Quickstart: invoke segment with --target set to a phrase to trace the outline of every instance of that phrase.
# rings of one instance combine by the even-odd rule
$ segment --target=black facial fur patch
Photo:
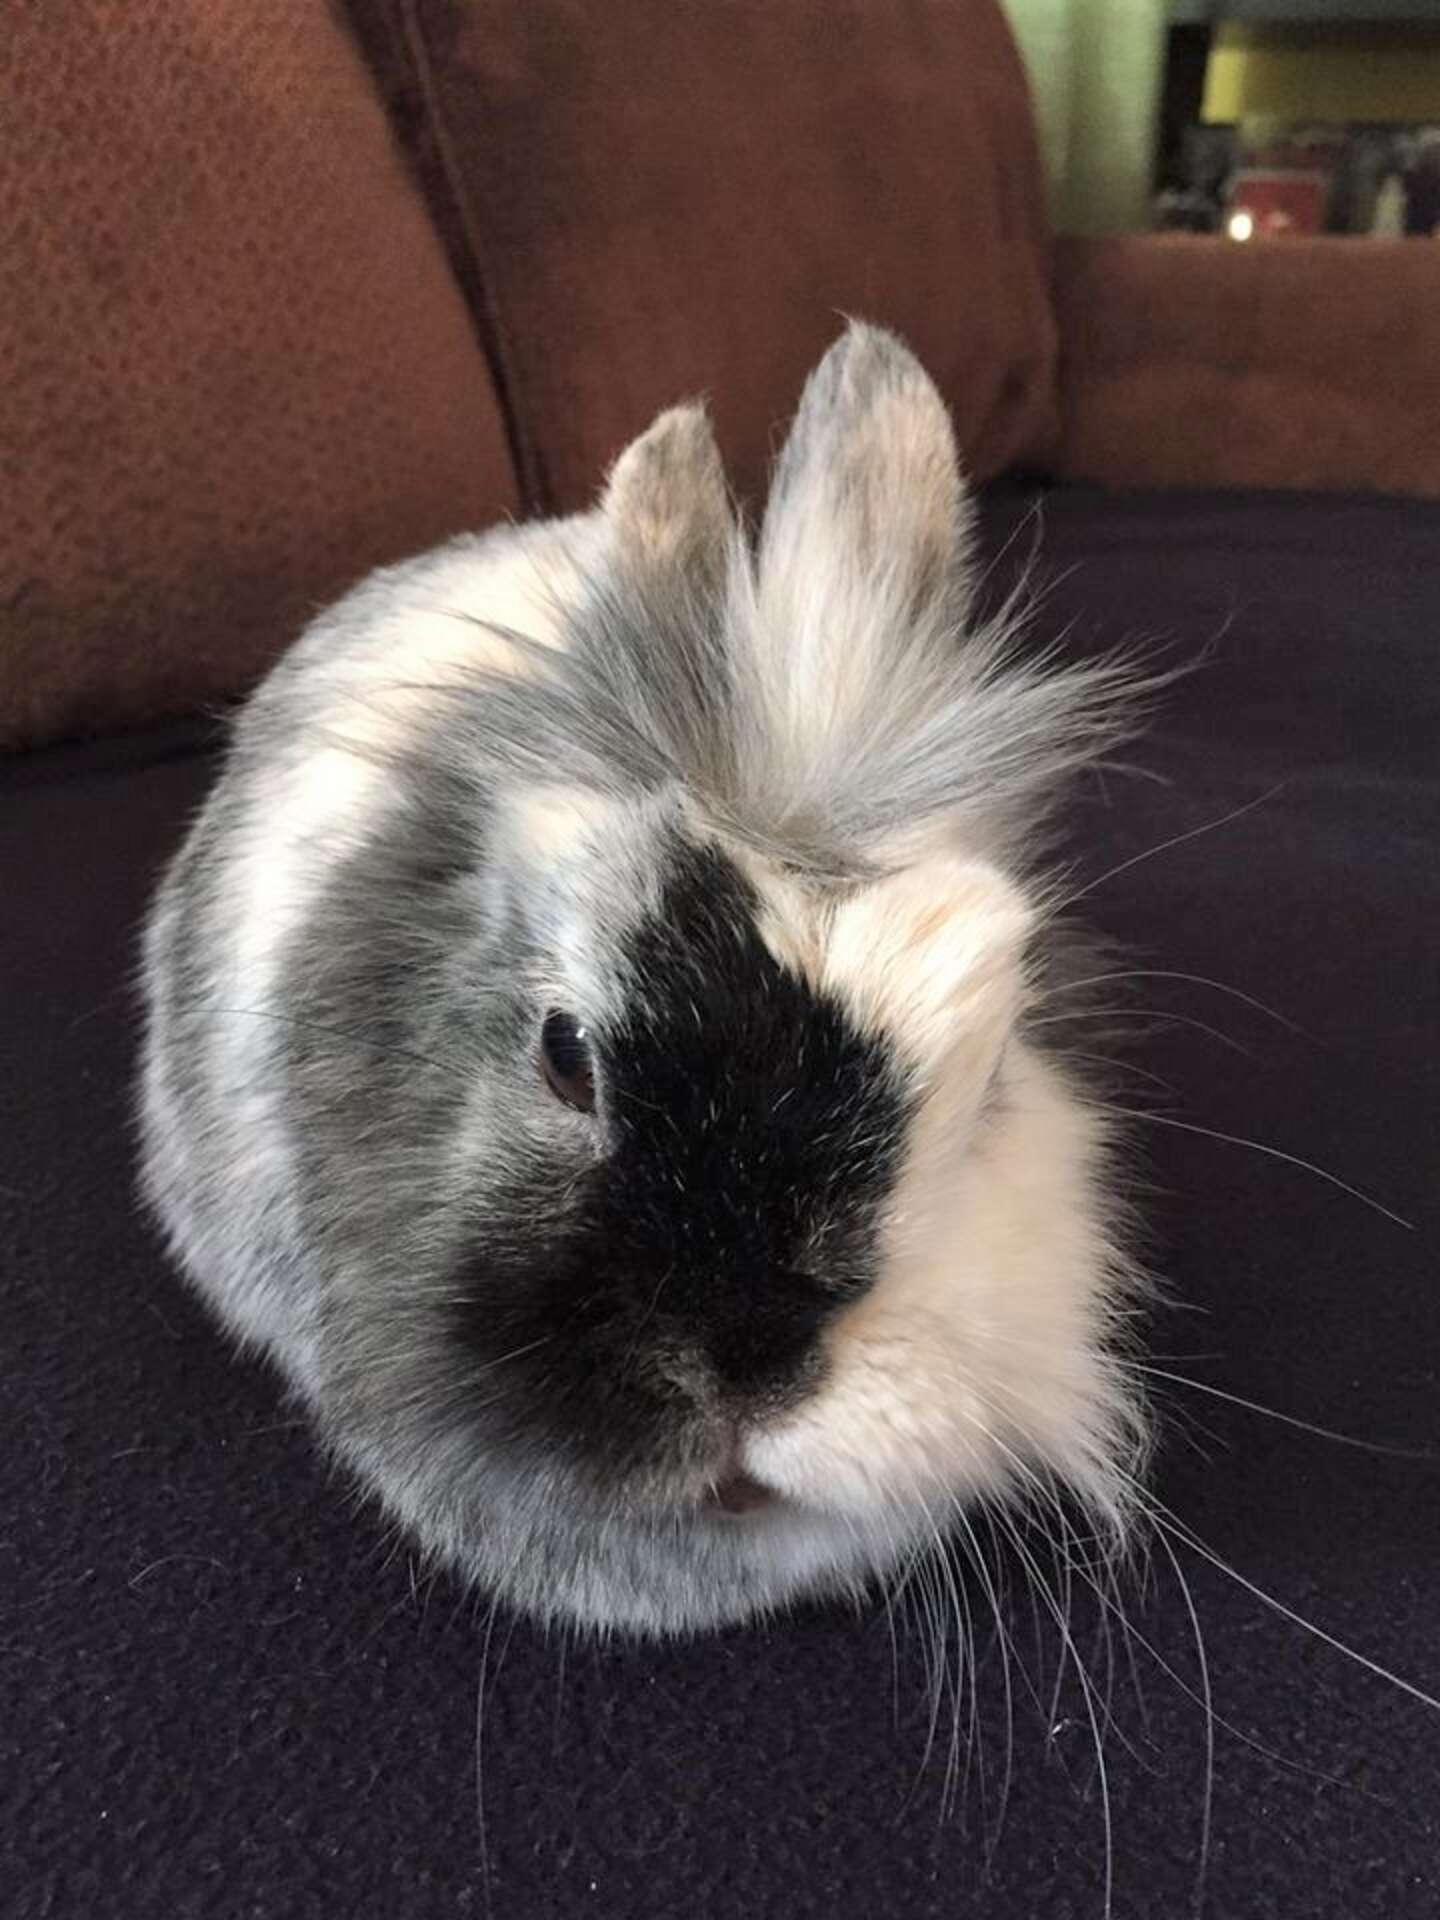
[[[566,1195],[563,1180],[533,1191],[507,1213],[539,1222],[532,1247],[516,1232],[497,1266],[493,1244],[474,1273],[464,1335],[482,1357],[538,1341],[525,1427],[537,1421],[578,1460],[610,1465],[667,1459],[696,1426],[787,1401],[814,1378],[823,1323],[872,1279],[877,1212],[894,1179],[908,1112],[903,1077],[887,1045],[854,1029],[841,1005],[780,966],[757,932],[754,891],[724,854],[675,840],[659,912],[638,925],[627,945],[629,1017],[622,1026],[593,1033],[606,1159]]]

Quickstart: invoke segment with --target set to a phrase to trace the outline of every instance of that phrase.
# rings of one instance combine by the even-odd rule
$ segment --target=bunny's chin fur
[[[737,521],[703,411],[670,411],[621,456],[593,513],[465,538],[367,580],[311,626],[241,714],[222,779],[159,890],[144,949],[149,1019],[142,1088],[145,1189],[185,1270],[240,1340],[277,1361],[328,1445],[439,1558],[528,1611],[604,1630],[684,1631],[764,1613],[806,1594],[853,1591],[909,1562],[970,1502],[1064,1488],[1118,1538],[1146,1427],[1114,1350],[1136,1291],[1119,1245],[1104,1121],[1032,1022],[1057,937],[1035,851],[1063,780],[1115,736],[1121,672],[1025,658],[1013,604],[982,618],[973,609],[969,509],[943,404],[912,356],[887,333],[853,325],[810,377],[756,540]],[[594,1113],[558,1101],[539,1071],[540,1028],[554,1008],[583,1026],[595,1067]]]

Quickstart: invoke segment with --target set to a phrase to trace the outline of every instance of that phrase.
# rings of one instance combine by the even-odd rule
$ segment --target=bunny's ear
[[[736,527],[720,456],[705,408],[693,403],[665,410],[614,462],[603,497],[601,509],[613,528],[620,558],[630,570],[643,576],[670,573],[710,575],[722,571]]]
[[[963,634],[970,582],[970,509],[945,403],[913,355],[891,333],[856,323],[833,346],[810,377],[777,467],[760,539],[753,608],[739,665],[749,701],[748,735],[757,743],[745,762],[754,810],[768,814],[776,837],[878,838],[880,821],[918,823],[948,808],[957,730],[941,735],[964,680],[981,670],[981,650]]]
[[[948,415],[939,393],[913,354],[892,334],[875,326],[852,323],[810,376],[776,472],[762,534],[760,572],[762,595],[780,624],[791,629],[797,616],[851,628],[846,645],[860,645],[868,615],[922,617],[941,608],[953,620],[962,615],[966,566],[970,554],[971,514]]]

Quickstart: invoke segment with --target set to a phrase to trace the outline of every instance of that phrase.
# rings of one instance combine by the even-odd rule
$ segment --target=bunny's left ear
[[[678,573],[688,577],[722,574],[737,525],[728,494],[722,463],[705,408],[694,403],[670,408],[620,454],[611,471],[600,507],[613,528],[620,562],[635,575]]]

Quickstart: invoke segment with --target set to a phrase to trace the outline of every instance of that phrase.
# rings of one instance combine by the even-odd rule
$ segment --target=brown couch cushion
[[[1039,170],[1023,70],[994,0],[583,0],[364,0],[364,11],[407,24],[414,77],[434,119],[429,133],[485,295],[491,347],[514,406],[524,478],[539,503],[567,508],[590,496],[601,468],[659,407],[702,390],[713,397],[722,445],[741,490],[755,493],[806,370],[839,327],[839,309],[891,323],[910,338],[954,404],[969,465],[980,476],[1044,454],[1054,433],[1053,338]]]
[[[1060,476],[1134,487],[1250,487],[1375,491],[1440,496],[1440,247],[1414,241],[1326,238],[1252,243],[1181,236],[1119,236],[1063,240],[1057,246],[1056,293],[1062,340],[1063,439],[1057,468]]]
[[[180,708],[240,687],[273,656],[311,606],[367,567],[512,507],[515,487],[494,398],[469,319],[356,53],[323,0],[75,0],[7,9],[0,41],[0,205],[0,500],[0,741],[22,743]]]

